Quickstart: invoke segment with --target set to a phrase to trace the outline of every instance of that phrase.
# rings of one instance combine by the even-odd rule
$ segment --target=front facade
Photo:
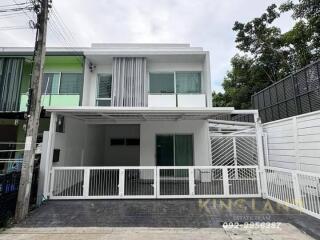
[[[41,103],[45,110],[43,121],[47,123],[43,130],[42,141],[39,196],[55,198],[90,198],[134,197],[185,196],[194,195],[198,191],[198,196],[208,196],[219,191],[229,197],[228,177],[230,169],[212,167],[211,143],[209,129],[209,119],[217,118],[221,116],[240,113],[232,108],[212,108],[209,53],[201,48],[194,48],[187,44],[94,44],[88,48],[75,49],[77,55],[73,56],[69,49],[48,48],[42,84],[42,94]],[[27,112],[26,82],[22,81],[16,102],[16,112]],[[254,166],[244,170],[236,170],[237,174],[243,171],[249,171],[254,182],[250,194],[256,195],[261,191],[257,180],[257,168]],[[28,49],[4,49],[13,56]],[[254,115],[257,120],[257,112],[253,110],[245,112]],[[198,190],[195,186],[199,180]]]

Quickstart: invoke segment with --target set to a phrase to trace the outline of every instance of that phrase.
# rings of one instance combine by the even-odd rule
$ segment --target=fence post
[[[50,199],[53,195],[54,184],[55,170],[56,169],[52,168],[49,174],[50,186],[48,191],[48,195]]]
[[[299,151],[298,146],[299,146],[298,137],[297,121],[297,117],[295,115],[292,119],[292,128],[294,140],[294,154],[296,166],[296,170],[300,170],[301,166],[300,165],[300,160],[298,156],[298,149]]]
[[[86,199],[89,195],[89,186],[90,172],[90,168],[84,168],[84,174],[83,189],[83,195]]]
[[[228,172],[228,168],[226,167],[224,167],[222,168],[223,172],[223,182],[224,196],[228,196],[230,195],[229,190],[229,185]]]
[[[267,197],[267,185],[265,169],[264,155],[263,146],[263,130],[261,122],[261,119],[259,118],[258,111],[254,116],[256,127],[256,136],[257,148],[257,152],[259,171],[261,179],[260,184],[261,182],[261,189],[262,197],[265,198]]]
[[[119,186],[118,184],[119,192],[119,196],[122,197],[124,196],[124,192],[125,176],[125,169],[121,168],[119,170]]]
[[[195,194],[194,187],[195,186],[194,181],[194,168],[190,167],[189,167],[189,175],[188,173],[189,177],[189,195],[193,196]]]
[[[160,175],[161,177],[160,172],[161,168],[157,167],[156,168],[157,175],[156,182],[156,186],[157,184],[156,188],[157,192],[156,197],[159,197],[160,195],[160,179],[161,181],[160,177],[161,179]]]
[[[231,138],[233,139],[233,151],[234,159],[234,163],[236,167],[238,166],[237,155],[236,139],[236,137]],[[239,169],[235,168],[235,178],[238,179],[238,170]]]
[[[292,173],[293,187],[294,193],[295,199],[294,197],[295,205],[300,209],[301,209],[303,205],[299,182],[298,175],[296,171],[293,171]]]

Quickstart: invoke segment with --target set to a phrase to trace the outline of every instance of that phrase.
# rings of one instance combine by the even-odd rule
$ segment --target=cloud
[[[190,43],[194,46],[200,46],[211,52],[212,88],[216,91],[222,91],[221,84],[226,73],[230,66],[230,59],[236,52],[234,40],[236,35],[232,30],[233,25],[236,20],[244,22],[261,15],[267,6],[272,3],[268,0],[227,0],[223,1],[213,0],[200,0],[196,1],[186,0],[130,0],[126,1],[114,0],[97,0],[93,1],[81,0],[55,0],[52,4],[72,33],[74,40],[65,41],[57,32],[61,30],[60,24],[51,17],[48,32],[48,46],[75,45],[89,46],[93,42],[125,42],[140,43],[144,42],[157,43]],[[0,32],[0,46],[34,46],[34,33],[30,30],[16,30],[12,31]],[[0,20],[1,25],[5,26],[27,24],[27,17],[23,15],[6,21]],[[287,30],[293,23],[288,15],[276,22],[282,29]],[[285,0],[273,0],[278,4]]]

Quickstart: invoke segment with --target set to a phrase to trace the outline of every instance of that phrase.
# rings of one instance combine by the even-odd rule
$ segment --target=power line
[[[14,4],[0,5],[0,8],[5,7],[20,6],[28,4],[27,2],[21,3],[14,2],[16,3]]]
[[[0,19],[3,19],[16,17],[20,16],[24,14],[23,12],[19,12],[15,13],[11,13],[5,14],[0,14]]]
[[[14,30],[21,29],[31,29],[29,27],[23,26],[10,26],[6,27],[0,27],[0,31]]]
[[[63,21],[61,17],[60,18],[61,19],[59,22],[57,10],[56,12],[56,9],[54,14],[54,9],[53,7],[53,11],[50,12],[49,27],[55,34],[55,36],[59,42],[63,45],[67,45],[69,47],[65,48],[67,47],[64,48],[70,50],[76,58],[79,63],[82,64],[82,60],[83,60],[78,54],[79,50],[78,52],[72,45],[74,38],[71,32]]]
[[[17,12],[25,10],[33,10],[33,7],[29,5],[30,6],[16,8],[0,9],[0,13],[15,12]]]

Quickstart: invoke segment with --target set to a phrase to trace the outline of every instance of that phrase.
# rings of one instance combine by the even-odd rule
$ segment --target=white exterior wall
[[[264,132],[267,132],[268,161],[270,166],[290,169],[294,169],[311,172],[320,173],[320,111],[314,112],[293,117],[267,123],[263,125]]]
[[[156,162],[156,134],[192,134],[194,143],[194,164],[200,166],[207,166],[211,165],[210,157],[209,134],[207,121],[201,120],[158,121],[147,121],[134,125],[124,124],[88,125],[81,121],[71,118],[65,117],[65,133],[55,133],[55,144],[54,148],[60,149],[60,158],[59,162],[53,163],[53,166],[133,166],[137,165],[146,166],[155,166]],[[140,146],[110,146],[110,138],[139,138],[140,135]]]
[[[87,125],[86,130],[85,146],[84,147],[85,153],[85,157],[82,164],[84,166],[103,166],[104,164],[104,150],[105,134],[103,126],[99,125]]]
[[[84,79],[83,97],[82,104],[84,106],[95,106],[96,102],[95,103],[97,91],[97,84],[98,74],[112,74],[112,65],[96,65],[96,68],[92,71],[94,72],[90,72],[89,67],[89,62],[90,61],[86,60]]]
[[[147,78],[145,83],[146,89],[146,99],[148,99],[149,87],[149,73],[162,72],[190,71],[198,71],[202,73],[201,93],[205,95],[205,101],[207,106],[211,107],[211,85],[209,61],[209,54],[206,54],[205,60],[197,60],[190,57],[186,57],[186,60],[182,61],[179,59],[174,58],[174,56],[162,56],[160,59],[156,60],[147,57]],[[90,62],[87,58],[84,71],[84,82],[83,93],[82,106],[95,106],[95,102],[97,85],[97,78],[98,74],[112,74],[112,64],[110,60],[106,61],[110,64],[93,64],[96,66],[92,72],[90,72],[89,67]],[[205,107],[202,103],[198,107]]]
[[[192,134],[194,141],[194,164],[198,166],[210,166],[211,162],[209,158],[209,151],[210,153],[209,144],[209,136],[208,125],[207,121],[197,120],[183,120],[179,121],[148,121],[141,123],[140,130],[140,165],[145,166],[156,166],[156,134]]]
[[[86,134],[86,130],[87,126],[82,121],[71,118],[65,118],[65,132],[63,133],[55,132],[55,139],[54,148],[60,149],[60,155],[59,162],[53,163],[53,166],[81,166],[81,164],[84,160],[85,155],[84,145],[85,147]]]
[[[127,145],[119,146],[110,146],[110,138],[139,138],[140,134],[140,130],[139,125],[129,125],[125,124],[117,125],[111,124],[104,126],[104,131],[105,139],[103,148],[104,148],[104,165],[113,166],[138,166],[139,164],[140,149],[139,145],[137,146],[125,146]]]

